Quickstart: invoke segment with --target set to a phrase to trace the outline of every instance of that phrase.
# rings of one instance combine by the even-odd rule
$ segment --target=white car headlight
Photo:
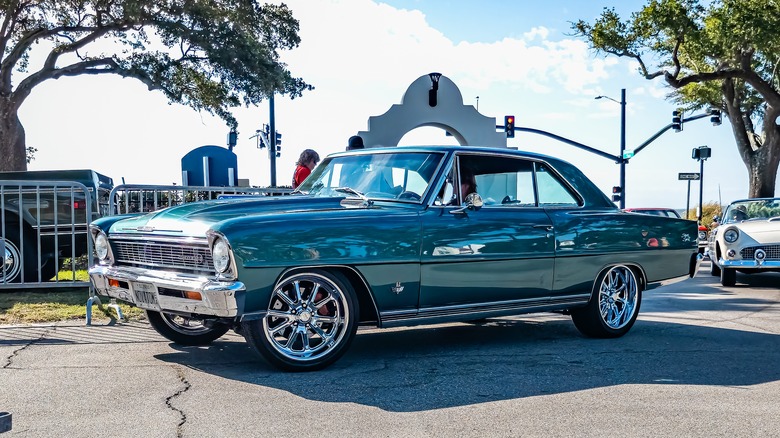
[[[224,273],[230,268],[230,251],[228,243],[223,238],[217,238],[212,245],[212,256],[215,269],[220,273]]]
[[[724,232],[723,237],[726,242],[731,243],[735,242],[738,238],[739,236],[739,232],[738,230],[734,228],[730,228]]]
[[[109,249],[109,245],[107,237],[104,232],[100,231],[95,237],[94,242],[94,248],[97,256],[100,261],[106,261],[108,257]]]
[[[699,240],[706,240],[707,238],[707,233],[704,231],[699,231],[698,236]]]

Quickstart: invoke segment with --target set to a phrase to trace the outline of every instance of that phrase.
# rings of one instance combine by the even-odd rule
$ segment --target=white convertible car
[[[720,277],[722,286],[733,286],[736,281],[736,272],[749,273],[772,271],[780,271],[780,198],[755,198],[735,201],[728,206],[718,227],[711,232],[709,243],[709,253],[711,261],[711,275]]]

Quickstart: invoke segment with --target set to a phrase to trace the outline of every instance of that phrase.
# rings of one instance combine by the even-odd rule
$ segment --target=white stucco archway
[[[402,137],[408,132],[419,127],[431,126],[443,129],[451,133],[461,145],[496,147],[507,147],[506,133],[496,131],[496,118],[481,115],[472,105],[464,105],[462,94],[456,85],[448,78],[442,75],[438,80],[438,89],[435,93],[436,106],[431,106],[429,100],[429,92],[434,87],[431,75],[422,76],[415,80],[404,93],[401,104],[395,104],[382,115],[368,117],[368,130],[358,132],[366,147],[397,146]]]

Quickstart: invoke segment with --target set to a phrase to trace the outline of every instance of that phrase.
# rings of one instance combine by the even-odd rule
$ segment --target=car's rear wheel
[[[636,321],[641,303],[641,289],[634,273],[629,267],[622,265],[617,265],[603,271],[597,278],[595,283],[596,289],[588,305],[582,308],[573,310],[571,316],[576,327],[583,334],[590,337],[605,338],[613,338],[622,336],[628,332]]]
[[[720,279],[722,286],[730,287],[736,284],[736,269],[725,268],[721,268]]]
[[[355,335],[358,323],[359,308],[355,292],[347,279],[338,273],[314,269],[291,274],[281,279],[274,289],[269,302],[266,316],[261,320],[244,322],[241,330],[250,345],[274,366],[290,371],[307,371],[321,369],[331,364],[344,354]]]
[[[224,325],[206,326],[202,320],[191,318],[187,318],[179,315],[161,312],[151,311],[146,310],[146,316],[151,326],[162,336],[176,343],[191,346],[199,346],[209,344],[224,335],[231,327]]]

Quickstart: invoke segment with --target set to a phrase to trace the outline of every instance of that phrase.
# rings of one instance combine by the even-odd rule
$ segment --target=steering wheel
[[[412,191],[405,191],[403,192],[397,196],[397,199],[406,200],[420,201],[422,197],[418,194]]]

